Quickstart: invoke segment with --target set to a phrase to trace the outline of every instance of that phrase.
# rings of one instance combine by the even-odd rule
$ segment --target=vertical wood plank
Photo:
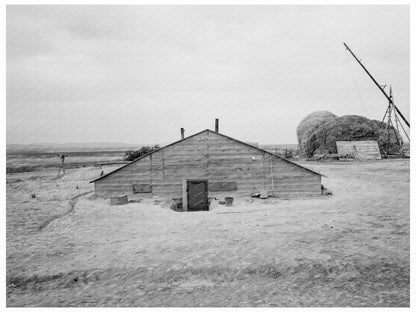
[[[164,151],[162,148],[161,152],[162,162],[162,171],[163,181],[165,181],[165,171],[164,156]]]
[[[150,163],[149,167],[150,171],[149,169],[150,173],[150,184],[153,184],[152,181],[153,181],[153,177],[152,164],[152,153],[150,156]]]
[[[265,190],[267,183],[267,176],[266,169],[265,158],[266,156],[264,152],[263,154],[263,158],[262,156],[263,164],[263,173],[264,177],[263,182],[263,187]]]
[[[188,211],[188,207],[187,190],[187,181],[188,180],[184,179],[182,181],[182,195],[183,211]]]

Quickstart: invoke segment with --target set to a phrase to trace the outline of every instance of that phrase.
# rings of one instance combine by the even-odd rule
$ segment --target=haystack
[[[325,153],[326,154],[337,153],[336,141],[353,141],[374,140],[378,141],[382,153],[386,150],[389,143],[388,136],[386,129],[386,124],[380,121],[375,120],[371,120],[365,117],[354,115],[348,115],[339,117],[329,112],[315,112],[304,118],[297,128],[297,132],[300,154],[304,157],[311,157],[315,154]],[[390,132],[390,143],[389,152],[396,152],[400,150],[400,146],[397,141],[393,132]],[[400,143],[403,139],[399,136]]]
[[[328,111],[318,111],[310,114],[304,118],[298,126],[296,132],[297,130],[297,136],[299,147],[300,154],[305,157],[307,153],[310,149],[309,144],[310,146],[310,139],[314,132],[321,128],[323,124],[334,120],[338,117],[336,115]]]

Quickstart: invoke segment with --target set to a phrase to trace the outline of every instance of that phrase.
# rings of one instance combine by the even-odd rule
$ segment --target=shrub
[[[129,150],[125,152],[124,160],[128,161],[132,161],[145,155],[155,151],[159,149],[160,148],[159,145],[155,145],[153,146],[143,146],[138,150]]]

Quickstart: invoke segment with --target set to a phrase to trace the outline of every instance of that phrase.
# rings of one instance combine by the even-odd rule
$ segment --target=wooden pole
[[[376,85],[388,100],[390,104],[392,104],[394,108],[398,112],[400,116],[409,128],[410,128],[410,124],[407,120],[402,114],[398,108],[394,104],[389,96],[384,90],[361,62],[355,55],[347,45],[345,42],[343,43],[346,48],[352,55],[359,64],[369,76],[371,79]]]
[[[388,156],[390,149],[390,131],[391,115],[391,104],[389,104],[388,114],[387,127],[386,125],[387,129],[388,142],[387,147],[387,156]]]
[[[62,167],[63,175],[65,175],[65,167],[64,163],[65,159],[66,156],[63,154],[59,154],[58,157],[60,158],[61,162],[61,163],[58,169],[58,173],[57,176],[59,177],[61,169]]]
[[[270,164],[271,175],[272,191],[272,195],[274,198],[274,175],[272,161],[271,155],[269,156]]]

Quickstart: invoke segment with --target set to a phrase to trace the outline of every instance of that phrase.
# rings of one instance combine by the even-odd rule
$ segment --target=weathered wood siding
[[[359,160],[381,159],[381,155],[379,150],[379,146],[377,141],[336,141],[337,149],[338,154],[344,155],[349,154],[354,155],[355,158]]]
[[[254,192],[259,192],[263,189],[267,189],[270,195],[282,197],[292,195],[321,194],[321,180],[320,176],[255,148],[243,144],[210,131],[206,131],[162,149],[109,175],[95,182],[95,189],[98,196],[107,196],[117,193],[133,193],[133,184],[150,184],[152,188],[152,194],[167,197],[182,197],[182,181],[188,179],[207,179],[209,183],[220,182],[227,182],[224,191],[219,191],[217,186],[214,191],[209,190],[209,197],[226,192],[232,181],[237,183],[236,195],[248,195]],[[144,196],[146,194],[134,194]]]

